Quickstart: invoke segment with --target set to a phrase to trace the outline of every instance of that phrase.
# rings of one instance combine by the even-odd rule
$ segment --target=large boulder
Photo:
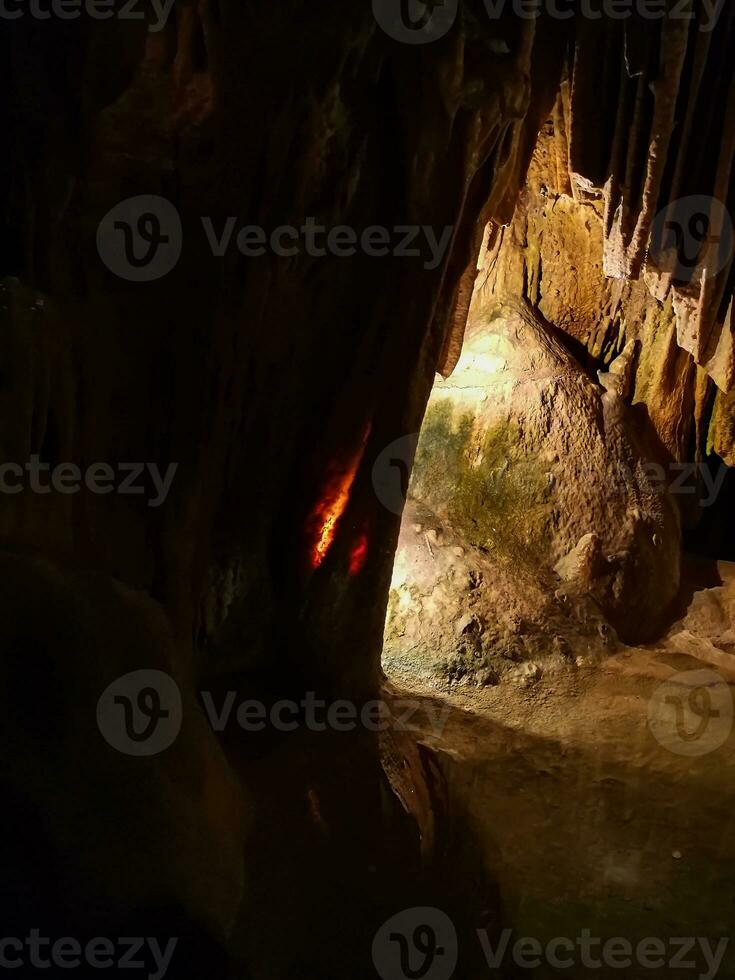
[[[665,460],[647,437],[644,417],[634,418],[619,380],[627,374],[632,350],[624,352],[624,361],[600,380],[586,373],[554,329],[528,306],[520,304],[474,315],[456,371],[434,387],[419,443],[411,493],[461,533],[468,543],[499,559],[511,557],[519,568],[530,569],[540,581],[555,581],[563,593],[591,597],[624,640],[648,639],[661,630],[678,591],[681,537],[678,509],[667,491]]]

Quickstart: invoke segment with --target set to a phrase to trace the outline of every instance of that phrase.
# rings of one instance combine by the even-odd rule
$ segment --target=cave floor
[[[425,685],[425,675],[388,677],[400,695],[414,697],[423,707],[414,720],[421,741],[436,761],[443,777],[449,845],[443,860],[448,888],[455,894],[463,891],[462,875],[471,876],[471,929],[500,924],[518,937],[532,937],[544,943],[555,937],[578,937],[584,928],[601,937],[623,937],[635,943],[645,938],[710,937],[714,949],[720,937],[729,937],[735,917],[735,894],[732,885],[735,862],[735,733],[727,710],[703,720],[705,742],[683,755],[674,737],[674,751],[656,738],[649,722],[649,704],[662,683],[685,672],[717,669],[728,702],[735,684],[735,670],[730,669],[735,566],[718,563],[713,582],[702,577],[712,571],[696,561],[689,566],[682,615],[663,640],[646,647],[623,647],[601,663],[546,676],[531,686],[504,684],[493,688],[454,687],[442,693]],[[537,969],[522,969],[517,976],[577,978],[590,975],[584,968],[560,971],[544,965]],[[708,976],[701,951],[687,967],[662,971],[668,976]],[[475,948],[468,953],[467,975],[489,975]],[[732,942],[717,977],[735,977]],[[433,724],[437,707],[450,709],[442,731]],[[613,968],[610,976],[636,976]],[[477,937],[468,933],[464,941],[477,944]],[[647,968],[640,975],[657,975]],[[604,967],[593,975],[606,976]]]

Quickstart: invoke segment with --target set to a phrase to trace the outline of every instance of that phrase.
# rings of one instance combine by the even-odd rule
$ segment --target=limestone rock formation
[[[621,634],[633,636],[638,629],[655,631],[678,590],[679,520],[675,504],[647,474],[646,466],[656,456],[621,398],[597,385],[580,367],[547,323],[527,309],[475,311],[466,340],[466,353],[451,378],[437,385],[428,410],[425,443],[419,447],[413,493],[436,507],[456,510],[469,506],[468,518],[476,522],[470,533],[474,542],[511,551],[516,560],[530,566],[555,566],[591,534],[599,540],[602,559],[586,587]],[[432,461],[442,437],[459,456],[447,469],[449,480],[457,480],[456,492],[442,482],[440,467]],[[490,346],[504,355],[478,377],[475,352]],[[432,421],[441,417],[440,433],[432,434]]]
[[[570,552],[556,563],[554,570],[563,582],[578,584],[582,586],[591,587],[600,572],[602,563],[604,559],[602,553],[602,543],[598,535],[593,531],[584,535]]]

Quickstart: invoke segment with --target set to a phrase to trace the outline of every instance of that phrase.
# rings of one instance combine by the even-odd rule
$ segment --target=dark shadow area
[[[704,498],[709,501],[708,506],[703,506],[700,498],[700,518],[697,527],[685,530],[684,543],[685,550],[712,560],[735,561],[735,469],[728,467],[717,454],[713,453],[704,457],[701,467],[705,467],[709,475],[708,483],[710,487],[720,487],[714,495],[715,499],[711,501],[709,496]]]

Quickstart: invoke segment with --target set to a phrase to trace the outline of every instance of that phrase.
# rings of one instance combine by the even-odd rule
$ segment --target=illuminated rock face
[[[682,162],[696,152],[693,129],[674,137],[658,115],[660,159],[646,161],[644,140],[638,173],[653,181],[659,214],[634,204],[632,185],[597,179],[613,136],[610,120],[602,118],[588,128],[593,106],[586,100],[583,77],[592,67],[586,51],[579,56],[571,92],[566,83],[535,149],[525,187],[508,228],[489,224],[478,261],[479,271],[466,325],[445,348],[444,380],[433,387],[411,488],[415,498],[460,533],[462,543],[488,548],[496,558],[495,580],[501,582],[500,560],[503,553],[536,570],[542,583],[564,578],[564,590],[589,593],[625,639],[654,636],[664,624],[679,583],[680,520],[696,540],[698,526],[729,548],[726,519],[711,514],[727,510],[728,479],[722,471],[733,456],[729,291],[733,247],[726,216],[716,225],[723,204],[710,197],[708,206],[717,244],[692,253],[707,281],[679,280],[686,271],[680,256],[673,276],[670,257],[656,240],[663,218],[674,224],[686,216],[670,197],[697,173]],[[407,610],[412,610],[425,634],[442,634],[437,618],[409,597],[419,586],[405,570],[414,539],[402,534],[394,596],[386,632],[389,659],[404,652]],[[660,107],[681,82],[673,60],[665,58],[666,76],[646,98]],[[522,297],[531,312],[526,328],[509,327],[507,309]],[[666,157],[679,176],[673,185],[657,180]],[[562,371],[549,357],[550,338],[564,346]],[[547,613],[541,592],[535,595],[535,619],[541,623]],[[714,173],[701,174],[700,187],[717,192]],[[716,89],[720,83],[706,72],[699,81]],[[641,242],[652,235],[645,263],[641,259]],[[526,583],[513,599],[529,603]],[[720,157],[733,153],[726,133]],[[725,39],[725,30],[712,47],[713,59]],[[668,37],[673,52],[685,39]],[[625,127],[627,116],[622,111],[614,126]],[[605,51],[606,63],[614,59],[614,44]],[[566,370],[574,382],[559,383]],[[460,587],[457,602],[467,604]]]
[[[681,538],[677,506],[664,487],[648,477],[651,464],[662,465],[655,444],[649,445],[619,392],[626,367],[610,372],[609,391],[584,371],[564,345],[564,338],[527,306],[475,307],[472,311],[461,358],[451,377],[435,385],[421,432],[410,491],[415,503],[404,522],[395,569],[386,632],[386,663],[399,662],[413,644],[435,661],[437,679],[442,675],[441,653],[451,668],[452,652],[465,650],[467,636],[455,642],[448,626],[469,610],[475,618],[481,664],[500,674],[511,665],[495,659],[553,660],[555,636],[578,653],[599,643],[598,626],[606,619],[625,640],[649,638],[661,629],[678,591]],[[416,504],[430,515],[422,533],[437,525],[446,544],[459,547],[460,556],[436,547],[409,530],[416,521]],[[515,656],[507,656],[505,636],[518,618],[531,625],[537,639],[515,644]]]
[[[553,114],[540,134],[525,185],[509,227],[487,226],[462,344],[447,345],[446,380],[435,385],[425,420],[412,487],[414,498],[460,534],[461,544],[486,548],[496,557],[495,583],[504,582],[500,566],[503,554],[536,571],[540,592],[519,586],[512,601],[536,609],[531,615],[540,624],[549,613],[542,595],[564,570],[564,590],[591,594],[623,638],[653,637],[663,626],[679,585],[680,517],[690,532],[703,522],[709,508],[727,501],[727,483],[719,472],[733,456],[732,395],[728,391],[731,354],[712,360],[681,338],[693,324],[681,296],[696,297],[694,287],[651,272],[658,258],[665,266],[667,257],[653,245],[644,265],[635,256],[641,241],[624,242],[620,227],[635,224],[641,237],[661,224],[655,215],[634,210],[630,186],[582,179],[571,163],[585,159],[589,177],[601,172],[601,159],[611,135],[608,119],[598,119],[598,147],[581,121],[592,117],[582,89],[582,76],[592,65],[582,53],[572,92],[564,85]],[[406,652],[401,635],[410,609],[426,635],[441,635],[438,618],[409,595],[419,587],[409,573],[394,577],[395,594],[386,631],[388,659]],[[711,332],[722,355],[730,327],[705,300],[727,281],[732,255],[725,251],[723,264],[701,292],[697,331]],[[689,132],[681,142],[666,131],[660,145],[674,162],[694,152]],[[518,329],[512,309],[520,296],[532,312],[526,326]],[[673,219],[682,214],[668,206],[671,185],[660,185],[661,214]],[[641,159],[640,173],[660,171],[661,162]],[[561,343],[563,369],[549,355],[549,347]],[[715,533],[727,548],[721,518],[714,518]],[[611,200],[624,202],[610,227]],[[402,533],[401,548],[412,554],[413,538]],[[507,603],[514,591],[505,582],[500,590]],[[399,569],[412,564],[399,548]],[[484,611],[488,621],[502,620],[502,614]],[[712,452],[708,464],[715,476],[699,464]],[[457,601],[464,606],[468,601],[459,588]],[[650,100],[660,102],[660,86]],[[453,645],[449,633],[440,646]],[[723,156],[733,149],[725,139]],[[625,112],[615,125],[625,126]]]
[[[706,539],[710,557],[735,558],[728,514],[732,507],[732,473],[727,471],[733,459],[733,384],[706,358],[682,345],[682,309],[675,277],[669,276],[664,288],[656,288],[650,275],[628,280],[607,277],[606,215],[603,192],[589,185],[584,193],[566,177],[559,148],[565,146],[563,96],[551,121],[543,128],[512,224],[500,234],[490,231],[479,262],[482,269],[474,301],[474,310],[489,309],[520,294],[568,338],[574,355],[606,389],[618,392],[629,405],[636,433],[646,436],[655,451],[649,457],[665,466],[665,484],[672,490],[682,515],[686,547],[698,552]],[[703,295],[723,286],[734,252],[732,235],[723,234],[717,247],[706,245],[696,268],[707,275]],[[690,201],[687,197],[677,209],[666,203],[664,187],[660,217],[678,230],[682,249],[696,249],[697,242],[677,224]],[[733,335],[726,319],[711,326],[699,325],[722,352]],[[706,265],[716,251],[725,264],[718,275]],[[714,215],[722,208],[723,199],[702,197]],[[659,253],[652,247],[645,264],[649,268]],[[726,289],[720,312],[724,313],[730,300]],[[687,229],[700,218],[690,211]],[[727,138],[721,152],[729,152]],[[657,465],[650,472],[661,475]]]
[[[658,440],[674,460],[687,460],[693,438],[703,450],[708,428],[713,430],[713,441],[723,459],[731,452],[727,434],[731,412],[726,387],[720,387],[677,341],[681,326],[676,302],[671,294],[654,295],[646,278],[620,280],[607,276],[605,268],[605,217],[602,191],[572,192],[569,180],[559,176],[557,114],[542,130],[529,171],[527,183],[510,226],[499,233],[496,228],[487,235],[479,262],[481,269],[474,305],[476,310],[523,295],[551,323],[570,338],[577,358],[592,372],[606,374],[612,362],[628,347],[627,372],[630,388],[625,394],[648,418]]]

